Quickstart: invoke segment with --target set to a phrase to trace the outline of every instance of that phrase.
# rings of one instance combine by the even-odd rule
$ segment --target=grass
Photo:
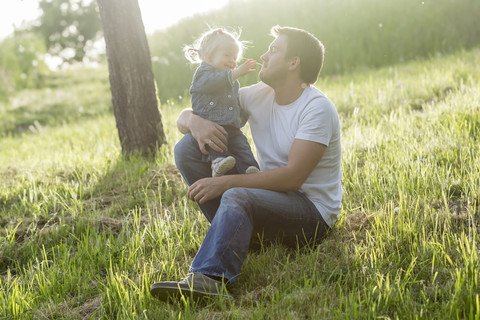
[[[172,148],[180,136],[175,127],[175,118],[189,101],[169,101],[161,106],[164,126],[169,143],[153,161],[135,157],[128,160],[121,157],[114,118],[111,113],[106,70],[59,74],[50,80],[49,89],[20,91],[0,108],[0,314],[0,319],[416,319],[480,319],[479,198],[480,172],[479,148],[480,130],[480,50],[476,49],[443,57],[320,80],[317,84],[337,105],[342,125],[344,192],[342,217],[335,229],[320,246],[291,250],[277,244],[247,255],[240,281],[230,289],[235,301],[180,302],[176,304],[165,304],[150,297],[148,288],[154,281],[184,277],[209,225],[195,204],[185,199],[186,187],[174,166]]]

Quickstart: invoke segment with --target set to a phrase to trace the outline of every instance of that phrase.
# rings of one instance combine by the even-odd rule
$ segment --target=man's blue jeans
[[[247,253],[251,240],[260,236],[263,240],[274,241],[279,239],[288,246],[302,245],[320,240],[325,234],[329,228],[314,205],[306,196],[299,192],[278,192],[260,189],[244,188],[233,188],[226,191],[220,198],[209,201],[199,206],[211,224],[202,244],[191,265],[190,271],[228,279],[230,284],[236,281]],[[202,178],[211,176],[210,163],[202,161],[202,154],[195,139],[188,133],[176,144],[174,152],[176,165],[188,185]],[[231,173],[237,173],[233,168]]]

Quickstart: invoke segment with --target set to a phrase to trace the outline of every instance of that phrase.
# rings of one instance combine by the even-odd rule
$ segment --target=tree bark
[[[122,150],[127,155],[139,151],[143,156],[155,155],[158,146],[166,142],[159,109],[155,82],[152,67],[150,52],[142,19],[139,6],[137,0],[97,0],[103,26],[108,64],[113,107],[115,117]]]

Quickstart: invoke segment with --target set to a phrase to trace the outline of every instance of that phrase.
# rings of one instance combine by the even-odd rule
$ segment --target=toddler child
[[[247,139],[240,129],[244,126],[248,117],[241,109],[239,103],[239,86],[238,78],[255,71],[256,60],[250,59],[237,67],[237,63],[241,57],[245,42],[240,41],[238,35],[223,29],[214,29],[205,33],[192,45],[184,48],[186,58],[191,62],[200,64],[194,75],[190,90],[193,113],[223,126],[228,133],[227,138],[228,151],[221,153],[216,152],[208,146],[209,156],[203,155],[204,161],[211,162],[212,176],[221,176],[236,166],[238,173],[253,173],[259,171],[257,162],[254,157]]]

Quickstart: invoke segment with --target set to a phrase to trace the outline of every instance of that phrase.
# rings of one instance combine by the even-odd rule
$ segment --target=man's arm
[[[192,108],[187,108],[182,111],[178,117],[176,123],[179,131],[184,134],[191,133],[197,142],[202,153],[207,155],[206,144],[208,146],[217,152],[225,152],[227,149],[226,131],[222,126],[194,114]]]
[[[321,159],[327,147],[322,144],[305,140],[296,139],[292,145],[289,153],[288,164],[284,167],[259,172],[254,174],[234,175],[228,175],[220,177],[210,178],[206,178],[199,180],[190,186],[187,195],[189,199],[203,203],[206,201],[219,197],[224,192],[229,189],[235,187],[257,188],[283,192],[298,190],[307,179]]]

